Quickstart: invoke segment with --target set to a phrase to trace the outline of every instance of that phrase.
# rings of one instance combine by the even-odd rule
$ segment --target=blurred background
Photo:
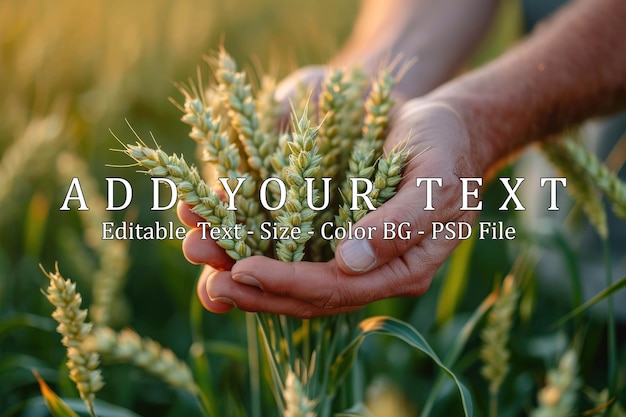
[[[359,6],[357,0],[296,2],[288,0],[154,0],[147,2],[114,0],[66,1],[4,0],[0,1],[0,231],[0,416],[46,416],[31,369],[35,368],[63,397],[77,397],[64,366],[65,353],[50,315],[52,308],[40,291],[48,284],[38,265],[52,271],[56,261],[63,275],[76,281],[88,307],[105,279],[116,281],[111,317],[98,318],[98,305],[93,305],[90,314],[118,329],[128,326],[170,348],[182,359],[189,358],[193,326],[201,326],[216,390],[246,406],[247,396],[245,318],[239,311],[219,316],[200,311],[193,288],[200,268],[185,262],[178,241],[101,241],[101,221],[178,221],[173,213],[150,212],[151,182],[133,169],[110,166],[129,163],[125,156],[110,150],[119,146],[112,133],[127,142],[135,141],[126,121],[146,140],[152,133],[164,150],[194,156],[194,147],[180,113],[170,100],[183,101],[174,83],[196,78],[197,67],[206,77],[207,69],[202,57],[223,44],[240,65],[258,73],[266,72],[280,78],[302,65],[325,63],[346,39]],[[520,249],[533,239],[522,235],[510,246],[484,240],[464,249],[453,264],[444,266],[430,293],[418,300],[388,300],[369,305],[366,314],[389,314],[407,321],[429,335],[436,350],[448,346],[462,323],[491,290],[495,279],[501,279],[511,268]],[[413,415],[433,377],[433,367],[401,344],[383,339],[364,345],[362,373],[370,395],[390,394],[406,415]],[[536,311],[541,307],[530,284],[520,314],[525,323],[516,335],[514,370],[518,371],[504,396],[511,410],[533,401],[533,390],[542,383],[541,371],[532,371],[530,363],[542,371],[545,358],[553,358],[568,340],[564,335],[536,324]],[[192,400],[138,370],[116,364],[104,366],[105,388],[97,397],[145,416],[199,415]],[[521,27],[516,2],[505,1],[490,37],[468,67],[493,57],[515,40]],[[120,212],[104,212],[105,177],[126,177],[134,187],[133,208]],[[79,177],[90,212],[59,211],[72,177]],[[476,351],[471,349],[465,366],[470,382],[483,385],[477,370]],[[485,207],[499,207],[488,200],[502,201],[501,190],[489,190]],[[567,310],[570,300],[562,300],[564,306],[553,305],[548,315],[556,317]],[[443,287],[447,276],[457,276],[452,297]],[[511,215],[485,210],[482,218],[498,220]],[[592,369],[598,345],[589,348],[587,367]],[[590,336],[602,334],[603,326],[587,329]],[[539,340],[523,335],[540,332]]]
[[[57,261],[63,274],[77,282],[84,299],[83,306],[89,306],[99,275],[120,280],[110,324],[117,329],[128,325],[186,357],[190,346],[189,307],[199,269],[187,263],[180,250],[180,241],[100,241],[101,222],[126,220],[149,224],[155,220],[178,222],[174,213],[150,213],[151,187],[147,177],[128,168],[111,168],[107,164],[128,164],[128,158],[109,149],[120,147],[111,132],[123,140],[134,141],[126,120],[146,139],[151,132],[164,148],[194,156],[193,142],[187,138],[188,128],[178,120],[183,114],[168,100],[183,101],[174,83],[196,78],[197,67],[208,73],[203,57],[223,44],[242,67],[283,76],[302,63],[325,62],[349,32],[358,1],[343,1],[339,11],[334,1],[297,2],[285,1],[154,0],[150,2],[61,0],[57,2],[10,0],[0,2],[0,165],[5,173],[0,193],[0,416],[19,414],[30,407],[26,402],[38,393],[30,368],[36,368],[62,395],[77,396],[64,369],[64,352],[50,316],[52,308],[40,291],[48,286],[38,264],[51,271]],[[106,375],[110,395],[101,397],[147,415],[166,415],[176,401],[171,390],[148,377],[130,378],[124,370]],[[207,337],[236,343],[228,355],[237,356],[245,345],[245,328],[240,314],[218,317],[207,314]],[[132,184],[135,195],[131,209],[120,212],[104,212],[102,202],[106,188],[104,177],[126,177]],[[79,177],[90,212],[59,211],[72,177]],[[233,365],[240,372],[224,371],[231,379],[243,378],[245,363],[240,357]]]

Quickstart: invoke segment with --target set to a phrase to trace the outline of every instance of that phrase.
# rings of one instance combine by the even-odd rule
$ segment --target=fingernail
[[[246,274],[238,274],[232,276],[233,280],[242,284],[253,286],[262,290],[263,290],[263,288],[261,284],[257,279],[250,275]]]
[[[236,305],[234,301],[230,298],[222,296],[220,296],[212,299],[212,301],[231,305],[236,307]]]
[[[339,247],[340,254],[344,264],[351,270],[355,272],[363,272],[369,269],[375,262],[376,258],[369,242],[365,239],[350,239],[343,242]]]

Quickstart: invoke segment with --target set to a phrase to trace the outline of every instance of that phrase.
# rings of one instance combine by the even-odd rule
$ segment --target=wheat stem
[[[99,357],[97,353],[87,351],[82,348],[82,344],[92,330],[92,324],[86,322],[87,310],[80,308],[82,301],[81,294],[76,291],[76,284],[70,280],[62,277],[56,264],[55,272],[48,272],[41,268],[50,281],[45,294],[50,303],[56,307],[51,316],[59,323],[56,331],[63,336],[62,343],[67,349],[68,360],[66,364],[69,370],[70,378],[76,385],[81,398],[85,403],[91,416],[94,416],[93,404],[95,400],[95,395],[104,385],[99,366]]]

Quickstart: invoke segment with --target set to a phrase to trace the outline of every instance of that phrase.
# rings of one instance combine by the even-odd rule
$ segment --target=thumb
[[[435,219],[435,211],[425,211],[426,199],[425,187],[418,187],[405,181],[402,187],[394,197],[377,209],[369,213],[358,222],[350,227],[362,227],[372,233],[355,233],[355,235],[365,236],[369,239],[346,238],[338,244],[336,252],[336,260],[339,267],[343,272],[350,274],[361,274],[374,269],[404,254],[410,249],[432,234],[432,223]],[[438,197],[433,197],[433,203],[437,208],[436,217],[448,220],[458,217],[459,213],[450,202],[449,192],[444,187]]]
[[[400,211],[398,207],[406,207],[407,202],[402,202],[402,196],[397,195],[384,205],[367,215],[355,224],[345,226],[352,229],[355,235],[366,236],[362,240],[349,235],[337,245],[336,260],[340,269],[349,274],[360,274],[371,270],[406,252],[411,247],[417,244],[421,236],[417,234],[417,224],[418,220],[411,210]],[[361,227],[368,233],[361,233],[356,230]],[[404,238],[397,236],[399,231]]]

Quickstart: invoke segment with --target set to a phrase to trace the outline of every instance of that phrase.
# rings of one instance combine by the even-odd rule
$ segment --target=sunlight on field
[[[53,169],[54,155],[62,150],[74,151],[97,163],[94,169],[99,170],[109,159],[108,149],[115,144],[108,129],[118,130],[127,118],[135,124],[142,118],[150,118],[150,129],[159,136],[159,131],[180,128],[177,110],[168,101],[168,97],[180,98],[173,83],[195,76],[197,66],[203,64],[202,57],[223,44],[244,64],[280,76],[302,64],[323,62],[330,57],[350,29],[352,16],[356,13],[356,1],[343,3],[341,12],[329,1],[296,4],[287,0],[258,1],[182,1],[158,0],[149,2],[63,0],[54,2],[30,0],[8,0],[0,2],[0,108],[3,116],[0,120],[0,152],[12,155],[11,161],[5,158],[5,172],[12,178],[27,177],[33,189],[47,170]],[[21,198],[30,198],[25,187],[12,187],[10,181],[0,199],[11,206],[22,206]],[[6,221],[14,211],[9,209],[1,217]],[[44,123],[52,123],[55,127],[41,128]]]
[[[267,71],[270,59],[279,64],[282,74],[302,60],[323,60],[329,57],[349,28],[355,2],[348,4],[343,12],[322,15],[323,11],[330,9],[328,1],[295,6],[289,1],[187,1],[179,2],[160,0],[149,2],[63,0],[55,2],[6,0],[0,3],[0,107],[4,115],[0,129],[2,143],[6,145],[8,134],[23,130],[29,119],[50,112],[55,102],[65,101],[69,113],[90,125],[108,116],[127,114],[129,108],[141,100],[147,106],[163,105],[163,97],[172,92],[172,82],[192,75],[203,54],[218,47],[222,40],[232,54],[255,57]]]

